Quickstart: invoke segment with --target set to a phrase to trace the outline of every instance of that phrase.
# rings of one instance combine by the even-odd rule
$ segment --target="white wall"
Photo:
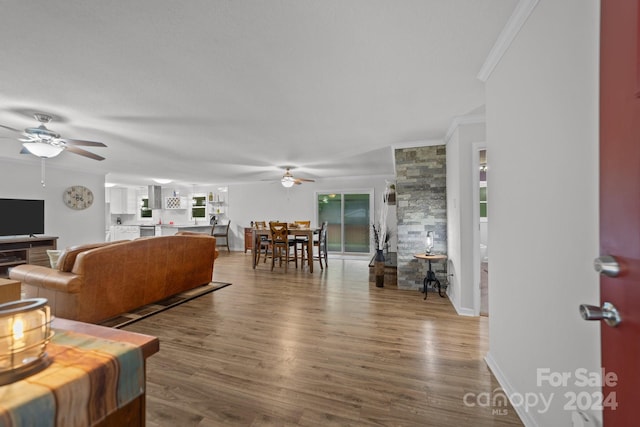
[[[447,292],[454,307],[459,314],[466,315],[474,315],[474,287],[480,284],[473,281],[475,276],[473,217],[475,210],[473,192],[478,190],[474,186],[473,174],[478,174],[472,163],[474,144],[485,140],[485,123],[467,123],[461,122],[454,129],[447,143],[447,197],[448,269],[450,283]]]
[[[375,206],[376,212],[380,208],[382,197],[386,184],[385,180],[395,180],[393,176],[374,176],[368,177],[326,179],[318,180],[313,183],[306,183],[286,189],[279,183],[230,184],[228,194],[229,201],[228,218],[232,220],[230,232],[234,235],[230,238],[231,250],[244,250],[244,227],[249,227],[251,221],[262,220],[268,221],[272,220],[293,221],[298,220],[311,219],[313,226],[317,226],[317,217],[315,196],[316,192],[345,191],[355,190],[362,191],[375,190]],[[394,207],[390,207],[388,223],[391,229],[396,231],[397,225]],[[391,242],[391,251],[396,248],[397,236],[393,235]]]
[[[584,368],[591,372],[600,372],[600,323],[582,321],[578,313],[580,303],[598,304],[599,298],[599,281],[591,263],[598,254],[598,84],[599,2],[595,0],[541,0],[486,84],[487,143],[489,157],[488,182],[491,187],[489,210],[491,225],[489,240],[491,255],[489,306],[490,310],[490,351],[487,358],[503,387],[510,393],[537,393],[553,399],[551,408],[546,413],[540,405],[526,412],[522,406],[519,413],[527,425],[554,426],[571,426],[571,412],[562,408],[570,401],[563,394],[597,391],[576,385],[574,375],[565,387],[550,387],[547,382],[537,383],[538,368],[574,374],[577,368]]]
[[[0,159],[0,198],[45,199],[45,234],[51,236],[58,236],[58,248],[63,249],[69,246],[92,242],[102,242],[105,238],[105,216],[104,175],[61,169],[52,161],[46,161],[45,172],[45,188],[41,184],[41,171],[39,159],[32,159],[18,160]],[[73,185],[82,185],[89,188],[94,193],[94,203],[90,208],[83,210],[74,210],[67,207],[63,202],[63,191],[68,187]]]

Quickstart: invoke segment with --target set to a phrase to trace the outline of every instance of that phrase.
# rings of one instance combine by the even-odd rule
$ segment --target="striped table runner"
[[[144,363],[141,349],[131,344],[98,338],[70,331],[55,330],[55,334],[47,347],[47,352],[52,362],[46,369],[23,380],[0,387],[0,427],[11,427],[32,426],[36,427],[91,426],[101,421],[108,415],[129,403],[144,392]]]

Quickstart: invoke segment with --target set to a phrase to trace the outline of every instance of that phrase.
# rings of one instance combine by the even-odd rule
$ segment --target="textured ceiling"
[[[393,174],[391,145],[443,138],[452,119],[484,105],[484,87],[475,77],[516,4],[516,0],[268,0],[208,0],[204,1],[144,0],[61,1],[3,0],[0,16],[0,37],[3,41],[0,74],[0,124],[22,129],[37,124],[31,113],[42,110],[57,117],[48,127],[66,137],[104,142],[109,147],[89,149],[108,158],[101,163],[66,152],[48,162],[72,168],[106,172],[111,182],[147,185],[152,177],[169,178],[188,184],[246,182],[282,176],[281,166],[297,166],[294,175],[312,178]],[[20,144],[11,132],[0,128],[0,157],[19,158]]]

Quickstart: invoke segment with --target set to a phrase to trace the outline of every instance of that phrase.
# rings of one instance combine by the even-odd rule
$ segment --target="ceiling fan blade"
[[[312,179],[298,178],[294,178],[297,180],[304,182],[314,182],[316,181]]]
[[[16,132],[21,133],[24,131],[20,130],[7,126],[3,125],[0,125],[0,127]]]
[[[76,139],[62,138],[61,141],[68,145],[77,146],[86,146],[103,147],[107,147],[104,143],[91,141],[81,140]]]
[[[90,158],[97,160],[104,160],[105,158],[85,150],[78,148],[74,146],[66,146],[66,150],[76,154]]]

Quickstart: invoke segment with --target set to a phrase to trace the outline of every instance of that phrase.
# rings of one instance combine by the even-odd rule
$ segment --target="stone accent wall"
[[[446,253],[447,249],[446,175],[446,145],[395,149],[398,240],[398,289],[421,289],[427,268],[427,262],[414,259],[412,255],[425,252],[427,231],[434,231],[434,253]],[[443,286],[445,282],[445,262],[433,262],[432,267]]]

